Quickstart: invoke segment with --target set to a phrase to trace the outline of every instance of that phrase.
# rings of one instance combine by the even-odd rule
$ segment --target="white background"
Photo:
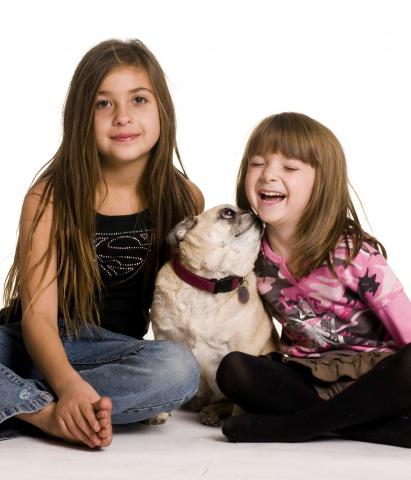
[[[306,113],[331,128],[343,144],[347,157],[351,180],[363,203],[373,232],[387,247],[390,262],[410,296],[411,292],[411,265],[409,252],[411,207],[409,196],[411,189],[410,175],[411,4],[407,1],[256,0],[216,1],[104,0],[75,2],[15,1],[0,5],[0,210],[0,283],[4,281],[14,253],[19,214],[24,194],[37,170],[54,155],[61,139],[61,113],[66,92],[75,67],[84,53],[98,42],[110,38],[139,38],[154,52],[166,72],[175,103],[178,122],[178,143],[189,176],[204,192],[207,207],[234,200],[235,179],[245,142],[252,128],[264,117],[275,112],[294,111]]]

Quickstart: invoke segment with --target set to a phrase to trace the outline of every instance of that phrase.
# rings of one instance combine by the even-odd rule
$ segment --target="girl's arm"
[[[384,257],[374,249],[367,244],[360,251],[353,263],[355,270],[354,276],[356,279],[358,291],[362,300],[366,304],[373,310],[383,323],[398,346],[403,346],[411,342],[411,303],[404,291],[400,282],[391,268],[387,263]]]
[[[58,302],[56,272],[57,272],[55,251],[52,251],[51,261],[43,278],[44,263],[35,266],[49,247],[49,238],[51,229],[52,213],[52,203],[47,208],[34,233],[31,248],[29,244],[29,234],[39,202],[41,192],[38,188],[28,193],[23,204],[20,228],[20,239],[21,281],[20,294],[23,314],[22,325],[23,336],[26,347],[32,359],[58,397],[56,412],[60,425],[81,441],[95,431],[99,431],[99,425],[92,406],[100,397],[96,391],[86,382],[81,378],[68,361],[58,330]],[[25,275],[29,275],[28,281],[24,281]]]

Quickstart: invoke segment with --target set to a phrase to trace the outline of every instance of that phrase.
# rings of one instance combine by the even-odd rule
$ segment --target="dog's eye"
[[[220,217],[224,219],[228,219],[229,220],[234,218],[236,213],[233,209],[229,208],[223,208],[220,213]]]

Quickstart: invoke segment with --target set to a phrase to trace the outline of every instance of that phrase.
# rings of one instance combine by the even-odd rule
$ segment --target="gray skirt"
[[[373,351],[369,352],[361,352],[350,355],[329,355],[318,358],[305,358],[282,356],[282,363],[294,362],[302,365],[310,369],[313,376],[313,385],[321,399],[327,400],[339,393],[352,384],[359,378],[370,371],[379,363],[395,353],[394,351],[388,352]]]

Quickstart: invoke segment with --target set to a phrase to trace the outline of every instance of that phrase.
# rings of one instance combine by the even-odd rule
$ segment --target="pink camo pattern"
[[[388,351],[395,350],[407,343],[411,342],[411,304],[400,283],[382,255],[372,247],[365,243],[350,265],[346,265],[347,251],[343,244],[337,247],[335,254],[336,260],[336,278],[329,270],[326,263],[304,278],[296,280],[288,270],[283,258],[275,254],[264,238],[261,251],[255,267],[259,292],[268,310],[282,324],[281,347],[283,352],[295,357],[319,357],[328,353],[351,354],[360,351],[369,351],[373,350]]]

